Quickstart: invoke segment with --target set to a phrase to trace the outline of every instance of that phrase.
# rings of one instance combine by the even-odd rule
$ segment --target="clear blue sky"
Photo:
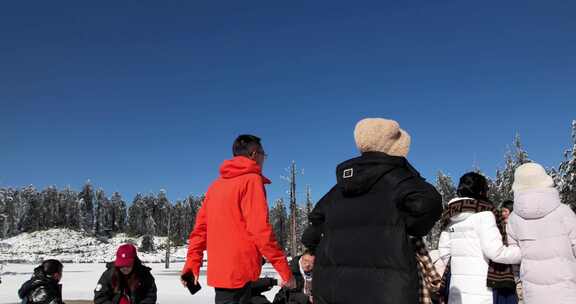
[[[0,186],[49,185],[80,187],[88,179],[108,192],[120,191],[129,202],[136,193],[166,189],[170,199],[184,198],[188,193],[202,194],[217,174],[221,161],[230,156],[232,140],[240,133],[252,133],[261,136],[269,157],[264,173],[274,181],[268,189],[270,201],[284,195],[288,185],[279,178],[293,159],[305,172],[298,180],[302,198],[305,184],[311,184],[316,200],[335,182],[334,169],[339,162],[356,155],[352,132],[355,122],[364,117],[384,117],[396,119],[414,137],[409,159],[431,182],[439,169],[457,178],[475,163],[491,176],[502,163],[504,153],[518,131],[531,158],[548,166],[557,165],[570,142],[570,122],[576,118],[576,1],[345,1],[8,1],[0,4]]]

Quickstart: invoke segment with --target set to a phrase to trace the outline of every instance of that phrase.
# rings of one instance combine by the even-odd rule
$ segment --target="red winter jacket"
[[[195,226],[189,237],[189,244],[186,263],[181,273],[191,272],[198,277],[203,257],[203,251],[207,249],[208,259],[208,285],[220,288],[241,288],[247,283],[258,279],[261,274],[262,255],[275,267],[284,281],[288,281],[292,275],[285,256],[277,243],[271,226],[268,219],[268,207],[264,185],[271,182],[261,175],[261,167],[254,161],[248,158],[240,156],[224,162],[220,169],[220,176],[209,188],[204,201],[197,215]]]

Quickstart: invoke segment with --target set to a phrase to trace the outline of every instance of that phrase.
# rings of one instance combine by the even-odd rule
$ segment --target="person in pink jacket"
[[[517,168],[512,189],[514,193],[514,203],[513,212],[508,220],[507,230],[509,242],[519,244],[522,254],[522,260],[520,276],[523,286],[524,304],[540,304],[544,303],[557,304],[571,304],[576,303],[576,216],[569,206],[561,203],[558,191],[554,187],[554,182],[541,165],[534,163],[528,163]]]

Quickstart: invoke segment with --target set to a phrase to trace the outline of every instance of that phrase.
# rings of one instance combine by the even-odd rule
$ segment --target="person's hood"
[[[337,178],[337,183],[345,196],[359,196],[369,191],[382,176],[394,169],[400,167],[407,166],[413,170],[404,157],[392,156],[379,152],[366,152],[359,157],[348,160],[338,165],[336,170]]]
[[[472,212],[463,212],[456,214],[450,218],[450,221],[454,223],[463,221],[467,219],[472,215],[475,214]],[[458,197],[453,199],[448,202],[448,205],[464,200],[474,200],[474,199],[466,197]]]
[[[238,156],[228,160],[225,160],[222,164],[220,168],[220,176],[225,179],[229,179],[237,177],[242,175],[249,174],[257,174],[262,176],[265,184],[271,184],[270,180],[263,176],[261,167],[253,160],[249,158],[242,156]]]
[[[21,287],[18,292],[19,297],[22,298],[26,297],[29,293],[38,287],[43,285],[47,285],[51,283],[58,284],[53,280],[46,276],[41,266],[39,266],[34,269],[34,272],[31,279],[25,282]]]
[[[514,207],[513,213],[525,219],[537,219],[546,216],[560,206],[561,202],[559,194],[556,188],[551,188],[548,187],[544,188],[536,188],[519,191],[514,193]]]

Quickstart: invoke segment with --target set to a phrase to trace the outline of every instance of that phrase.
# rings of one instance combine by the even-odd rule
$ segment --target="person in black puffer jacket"
[[[51,259],[45,261],[39,266],[34,269],[34,273],[31,279],[25,282],[21,287],[18,292],[19,297],[23,300],[22,303],[33,304],[63,304],[62,299],[61,285],[59,283],[62,276],[63,264],[57,260]]]
[[[419,279],[414,250],[409,236],[421,237],[426,235],[440,217],[442,212],[441,196],[408,162],[405,157],[409,151],[410,137],[395,121],[383,119],[364,119],[357,124],[354,132],[355,140],[361,156],[344,162],[337,167],[337,184],[317,203],[309,217],[310,224],[303,235],[302,242],[307,248],[314,249],[316,257],[313,275],[313,296],[314,304],[342,303],[347,304],[419,304]]]
[[[117,250],[115,263],[107,263],[107,269],[102,275],[94,291],[94,304],[155,304],[157,299],[157,290],[154,279],[150,271],[151,269],[143,265],[137,256],[136,249],[132,244],[123,244]]]

